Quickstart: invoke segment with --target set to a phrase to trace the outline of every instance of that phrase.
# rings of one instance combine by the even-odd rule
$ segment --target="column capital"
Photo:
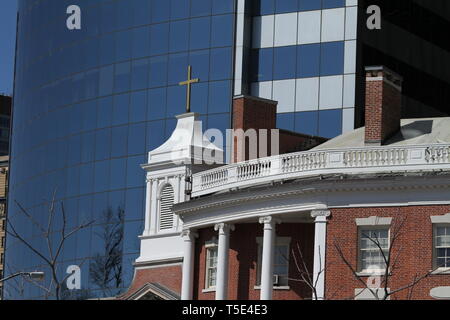
[[[280,224],[281,222],[281,220],[279,219],[277,219],[272,216],[267,216],[263,217],[260,217],[259,219],[259,223],[262,224],[268,225],[268,224],[272,225],[272,226],[276,224]]]
[[[189,229],[185,229],[181,232],[181,236],[184,241],[194,241],[197,237],[198,239],[198,233],[197,233],[194,231]]]
[[[235,226],[233,224],[223,223],[219,223],[215,225],[214,228],[215,231],[219,231],[219,233],[223,233],[227,234],[231,231],[233,231],[235,230]]]
[[[311,217],[317,220],[319,220],[326,221],[331,215],[331,211],[329,210],[314,210],[312,211],[311,212]]]

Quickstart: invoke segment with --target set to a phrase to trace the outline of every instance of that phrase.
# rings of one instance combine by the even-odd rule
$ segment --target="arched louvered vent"
[[[172,229],[174,225],[174,218],[173,214],[172,209],[174,202],[174,191],[172,186],[168,185],[162,189],[160,197],[159,206],[159,230],[165,230]]]

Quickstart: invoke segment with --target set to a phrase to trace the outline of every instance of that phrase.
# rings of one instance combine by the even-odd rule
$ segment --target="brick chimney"
[[[377,146],[381,145],[388,139],[400,130],[402,97],[402,84],[403,80],[401,76],[383,66],[366,67],[366,84],[365,107],[365,144],[369,146]]]
[[[244,133],[250,130],[255,130],[256,136],[259,142],[261,137],[259,135],[261,129],[271,130],[276,128],[276,120],[277,102],[275,101],[249,96],[242,95],[234,98],[233,103],[233,129],[236,130],[242,129]],[[249,153],[249,149],[254,146],[249,146],[249,141],[241,141],[238,144],[238,138],[235,134],[233,137],[233,153],[231,161],[234,163],[249,160],[255,157],[250,157]],[[270,131],[267,137],[268,144],[267,148],[270,149]],[[261,145],[256,146],[258,154],[260,154]],[[267,151],[270,155],[270,150]]]

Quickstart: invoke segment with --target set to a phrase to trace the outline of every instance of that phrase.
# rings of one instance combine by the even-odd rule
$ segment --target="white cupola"
[[[219,165],[223,163],[223,151],[208,140],[203,133],[202,122],[198,120],[198,113],[185,113],[177,117],[177,126],[169,139],[159,147],[149,152],[148,163],[141,166],[146,172],[146,182],[145,229],[141,237],[141,254],[135,263],[140,264],[156,263],[162,261],[169,261],[183,257],[183,252],[181,235],[182,224],[178,217],[173,214],[172,205],[190,200],[190,178],[193,173],[209,169],[214,165]]]

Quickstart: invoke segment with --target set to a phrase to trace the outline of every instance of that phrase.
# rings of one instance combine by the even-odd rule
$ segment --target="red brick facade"
[[[368,71],[366,75],[367,79],[366,85],[365,132],[365,138],[366,144],[373,144],[380,145],[394,134],[400,129],[402,97],[401,88],[401,80],[392,78],[397,76],[389,74],[390,71],[381,68],[377,70]],[[397,84],[392,83],[396,80]]]
[[[172,266],[156,267],[144,269],[135,269],[135,273],[134,278],[130,287],[126,293],[120,297],[121,300],[125,300],[132,295],[149,283],[158,283],[179,294],[181,293],[182,273],[182,265],[176,265]]]
[[[235,231],[231,231],[230,238],[229,269],[228,290],[228,299],[233,300],[237,299],[242,300],[260,300],[260,290],[254,288],[257,282],[257,247],[256,237],[263,237],[263,225],[254,223],[256,224],[239,224],[235,226]],[[277,237],[291,237],[291,249],[294,249],[294,253],[298,256],[296,248],[299,245],[306,260],[309,261],[309,269],[312,270],[314,234],[314,224],[293,224],[281,224],[277,226]],[[205,243],[217,235],[213,228],[198,230],[199,236],[197,240],[194,283],[194,299],[207,300],[211,300],[215,299],[215,292],[202,293],[205,285],[206,252]],[[274,290],[273,297],[274,300],[284,300],[311,299],[310,291],[304,285],[294,281],[289,281],[290,290]],[[292,256],[293,252],[290,252],[289,275],[290,279],[299,279],[298,273]]]
[[[353,297],[355,288],[363,288],[362,284],[355,279],[350,270],[342,261],[334,245],[337,240],[341,247],[346,258],[353,263],[353,267],[357,269],[358,257],[358,230],[355,220],[357,218],[367,218],[372,216],[393,218],[393,222],[401,220],[407,216],[397,243],[392,250],[395,257],[401,247],[401,250],[397,267],[392,273],[389,286],[393,291],[409,284],[413,281],[416,274],[421,276],[433,269],[433,227],[430,216],[446,215],[450,210],[450,206],[410,206],[404,207],[359,208],[345,209],[331,209],[332,215],[329,221],[327,232],[327,262],[325,284],[326,282],[326,299],[347,299]],[[430,290],[435,287],[442,286],[450,286],[450,275],[432,275],[414,287],[412,299],[431,299]],[[403,291],[391,297],[391,299],[406,299],[409,291]]]

